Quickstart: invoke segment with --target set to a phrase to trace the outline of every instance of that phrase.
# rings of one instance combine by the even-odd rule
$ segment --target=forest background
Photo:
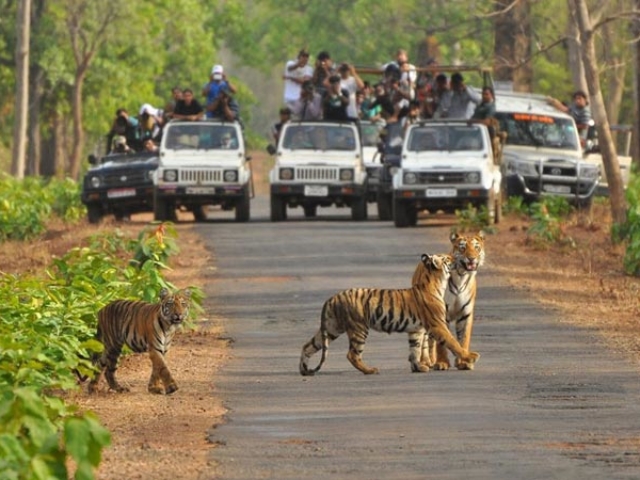
[[[172,86],[189,87],[199,94],[213,64],[221,63],[239,90],[237,94],[251,146],[259,149],[269,138],[269,130],[282,101],[282,74],[285,63],[305,47],[314,55],[323,49],[330,52],[335,61],[377,67],[394,58],[397,48],[408,49],[410,61],[420,67],[433,58],[441,64],[468,64],[492,66],[495,80],[512,81],[515,90],[549,94],[568,102],[575,88],[587,89],[578,42],[577,5],[585,4],[597,29],[594,36],[599,77],[610,124],[634,123],[637,109],[634,92],[637,74],[634,40],[640,30],[636,0],[591,1],[561,0],[398,0],[391,3],[381,0],[150,0],[97,2],[89,0],[0,0],[0,171],[10,171],[17,100],[17,62],[27,49],[19,45],[24,6],[29,3],[28,82],[28,116],[24,174],[80,177],[88,153],[101,153],[117,108],[123,107],[135,115],[144,102],[162,108],[169,100]]]

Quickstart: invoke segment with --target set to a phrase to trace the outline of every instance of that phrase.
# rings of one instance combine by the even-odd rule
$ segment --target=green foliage
[[[505,214],[514,214],[529,215],[529,206],[527,202],[520,196],[510,196],[507,200],[506,204],[503,205],[503,210]]]
[[[575,242],[570,236],[566,235],[564,226],[567,215],[571,212],[571,207],[564,197],[545,197],[542,201],[533,203],[530,209],[533,222],[527,232],[528,239],[534,243],[538,247],[545,247],[551,244],[558,244],[574,246]]]
[[[495,230],[490,221],[491,221],[487,207],[483,205],[478,209],[471,204],[468,204],[466,209],[462,210],[456,210],[455,213],[457,220],[458,230],[462,232],[469,231],[479,231],[481,230],[487,233],[493,233]]]
[[[623,262],[625,272],[631,275],[640,276],[640,177],[632,172],[630,180],[625,193],[628,204],[627,218],[625,225],[612,225],[612,236],[615,242],[626,241],[626,245],[625,254]]]

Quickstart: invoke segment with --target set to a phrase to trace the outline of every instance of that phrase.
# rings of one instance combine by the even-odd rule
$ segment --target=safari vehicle
[[[250,204],[252,177],[241,125],[237,122],[226,122],[214,120],[190,121],[173,120],[165,126],[160,148],[159,165],[155,176],[154,215],[156,220],[170,220],[175,218],[176,209],[181,208],[192,212],[196,221],[203,221],[207,219],[205,208],[211,205],[220,206],[224,210],[235,210],[235,221],[244,222],[250,220]]]
[[[81,201],[86,205],[89,223],[95,224],[100,222],[105,215],[113,214],[118,221],[128,218],[131,214],[148,211],[153,211],[153,196],[154,192],[153,175],[158,166],[158,154],[153,152],[130,152],[132,153],[110,154],[98,159],[94,154],[88,157],[89,163],[94,166],[88,170],[84,177],[82,186]]]
[[[271,220],[276,222],[286,220],[287,216],[287,207],[292,208],[302,207],[306,218],[316,217],[318,207],[338,206],[350,208],[352,220],[362,221],[367,219],[367,176],[363,158],[363,154],[360,131],[356,122],[316,121],[287,122],[283,127],[277,147],[270,144],[267,149],[270,154],[275,156],[275,164],[269,175]]]
[[[600,170],[598,166],[585,160],[576,124],[572,117],[548,105],[545,96],[506,92],[496,92],[496,117],[500,124],[500,130],[506,133],[502,169],[507,196],[520,196],[529,201],[538,200],[545,196],[562,196],[574,205],[585,206],[590,204],[598,186],[600,177]]]
[[[382,166],[381,157],[379,150],[380,138],[380,133],[382,126],[374,122],[366,121],[360,121],[360,126],[362,141],[363,159],[367,173],[368,188],[367,199],[368,202],[376,202]]]
[[[494,152],[489,131],[486,125],[476,123],[470,124],[465,121],[456,121],[435,120],[419,122],[408,127],[402,147],[400,166],[393,176],[393,216],[395,227],[416,226],[419,211],[427,210],[432,213],[439,211],[452,214],[457,209],[464,209],[470,204],[477,208],[485,207],[492,222],[499,223],[501,214],[501,177],[499,152]]]
[[[632,134],[633,129],[631,125],[611,125],[611,131],[617,144],[618,160],[623,187],[626,188],[630,179],[632,160],[630,153]],[[596,191],[596,195],[605,196],[609,194],[608,183],[598,140],[595,124],[592,122],[587,129],[585,144],[585,160],[590,163],[598,165],[601,174],[601,178]]]

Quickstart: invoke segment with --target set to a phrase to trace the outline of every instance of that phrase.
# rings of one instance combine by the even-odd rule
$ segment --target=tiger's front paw
[[[480,358],[480,354],[473,352],[468,352],[466,355],[456,360],[456,367],[460,370],[473,370],[473,364]]]
[[[423,363],[412,363],[411,366],[411,370],[413,373],[422,372],[427,372],[430,370],[430,366]]]
[[[153,385],[148,386],[148,392],[154,394],[164,394],[164,390],[161,386],[155,385]]]
[[[433,365],[433,369],[435,370],[442,371],[448,370],[450,368],[450,364],[448,362],[438,361]]]

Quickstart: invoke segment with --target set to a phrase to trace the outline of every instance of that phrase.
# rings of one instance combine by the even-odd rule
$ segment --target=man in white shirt
[[[356,103],[356,94],[358,90],[362,90],[364,87],[364,83],[357,73],[352,64],[342,63],[338,70],[340,77],[340,85],[341,89],[347,90],[349,94],[349,104],[347,108],[347,115],[349,118],[356,119],[358,118],[358,111]]]
[[[416,67],[408,61],[408,55],[406,50],[402,49],[398,49],[396,53],[396,60],[388,63],[384,67],[385,71],[391,65],[397,67],[399,76],[398,80],[400,89],[403,95],[406,100],[412,100],[415,96],[415,88],[417,77]]]
[[[313,69],[308,63],[309,57],[309,53],[304,49],[299,52],[296,60],[291,60],[287,62],[283,76],[284,82],[284,102],[287,107],[292,109],[296,101],[298,101],[301,95],[301,86],[306,80],[310,80],[313,74]]]

